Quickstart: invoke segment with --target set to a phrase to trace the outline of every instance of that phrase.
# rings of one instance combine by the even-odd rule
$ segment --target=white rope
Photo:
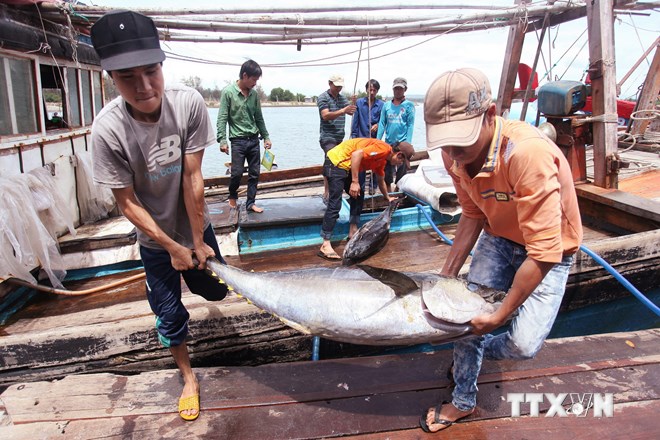
[[[613,123],[617,123],[618,125],[618,115],[613,113],[606,113],[608,114],[604,114],[596,116],[589,116],[579,120],[581,121],[579,122],[594,122]]]
[[[619,152],[624,152],[628,151],[632,149],[638,144],[642,144],[651,146],[660,147],[660,133],[655,132],[647,130],[642,134],[634,135],[630,133],[618,133],[619,142],[631,142],[631,145],[624,149]]]
[[[367,32],[367,74],[368,80],[367,84],[368,86],[366,91],[367,95],[368,109],[368,121],[369,137],[371,137],[371,127],[372,123],[371,116],[371,111],[373,103],[370,98],[370,80],[371,82],[370,63],[371,58],[370,55],[370,34],[371,33]],[[374,202],[373,197],[374,193],[373,182],[373,171],[368,171],[365,181],[366,186],[368,187],[369,195],[372,196],[371,201],[371,207],[373,213],[374,207]],[[369,18],[367,15],[367,26],[369,23]]]
[[[619,153],[627,152],[628,151],[632,149],[633,149],[637,142],[637,136],[627,133],[623,132],[625,133],[619,133],[618,136],[618,141],[621,142],[626,142],[631,141],[632,143],[630,146],[622,150],[619,150]]]
[[[660,118],[660,111],[656,110],[640,110],[633,112],[630,117],[631,119],[636,120],[652,120],[658,118]],[[636,115],[640,113],[646,113],[649,115],[647,116],[638,116]]]
[[[27,51],[26,53],[33,53],[40,52],[46,54],[51,48],[51,47],[48,43],[40,42],[40,47],[36,49],[31,51]]]
[[[40,48],[36,50],[41,50],[44,54],[48,53],[52,59],[56,67],[57,73],[60,79],[60,85],[63,93],[68,93],[68,90],[65,90],[66,84],[63,74],[63,70],[58,61],[54,55],[51,46],[47,42],[48,40],[47,33],[45,29],[44,22],[39,5],[35,4],[35,7],[39,16],[39,19],[42,29],[45,43],[40,43]],[[70,126],[70,121],[64,116],[67,115],[68,117],[68,112],[65,112],[66,107],[65,102],[61,102],[63,111],[62,119],[67,126]],[[76,64],[78,64],[77,58],[75,58]]]
[[[357,62],[355,80],[353,89],[352,96],[356,96],[356,90],[359,72],[361,56],[362,52],[363,39],[361,39],[360,44],[360,48],[358,52],[358,58]],[[355,101],[353,101],[353,105],[355,105]]]

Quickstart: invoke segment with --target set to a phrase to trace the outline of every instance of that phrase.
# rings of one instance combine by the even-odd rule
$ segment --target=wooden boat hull
[[[171,354],[158,343],[153,317],[144,295],[143,281],[128,285],[114,292],[92,295],[97,298],[77,299],[63,298],[41,310],[35,305],[18,314],[14,320],[3,327],[3,349],[0,358],[0,385],[20,381],[57,378],[72,373],[99,371],[135,372],[173,367]],[[285,326],[278,319],[234,296],[220,302],[207,302],[200,297],[186,293],[183,300],[191,314],[189,344],[193,365],[248,365],[309,359],[312,351],[311,338]],[[660,285],[660,229],[621,237],[599,239],[586,245],[599,254],[642,291],[646,292]],[[579,253],[569,279],[561,313],[630,296],[624,288],[585,254]],[[437,269],[449,248],[427,232],[393,233],[386,248],[368,260],[368,264],[392,268],[416,261],[408,253],[429,255],[424,262],[410,269],[418,271]],[[298,267],[310,267],[328,264],[315,257],[316,246],[300,249],[227,258],[230,264],[257,271],[283,269],[288,264]],[[374,353],[380,349],[323,341],[322,356]]]

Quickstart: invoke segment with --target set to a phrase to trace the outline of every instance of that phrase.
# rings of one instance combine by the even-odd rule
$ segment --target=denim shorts
[[[203,271],[195,269],[183,271],[177,271],[172,267],[170,254],[163,249],[154,249],[140,246],[140,252],[146,275],[146,285],[147,297],[151,308],[156,317],[156,327],[160,342],[166,347],[177,346],[183,342],[188,332],[188,324],[189,314],[181,300],[181,275],[191,292],[200,295],[211,302],[221,300],[226,296],[227,287],[208,275]],[[223,260],[211,225],[204,231],[204,241],[216,252],[216,258],[224,263],[224,258]]]

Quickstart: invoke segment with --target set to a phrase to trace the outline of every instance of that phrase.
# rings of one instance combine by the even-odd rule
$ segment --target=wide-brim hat
[[[482,126],[483,116],[487,111],[492,101],[490,85],[486,76],[480,70],[469,68],[464,68],[456,70],[445,72],[433,81],[426,94],[424,105],[424,118],[426,126],[427,149],[432,150],[438,148],[451,146],[456,147],[465,147],[473,145],[478,139]]]
[[[91,28],[91,37],[93,45],[101,61],[101,67],[107,71],[113,71],[161,63],[166,59],[165,53],[161,50],[158,32],[154,22],[148,17],[132,11],[112,11],[102,16]]]

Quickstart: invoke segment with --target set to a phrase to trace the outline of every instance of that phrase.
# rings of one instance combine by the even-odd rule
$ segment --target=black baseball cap
[[[158,31],[153,21],[148,17],[132,11],[111,11],[102,16],[91,28],[91,37],[93,45],[101,61],[101,67],[107,71],[111,71],[149,65],[163,62],[166,57],[160,46]]]

